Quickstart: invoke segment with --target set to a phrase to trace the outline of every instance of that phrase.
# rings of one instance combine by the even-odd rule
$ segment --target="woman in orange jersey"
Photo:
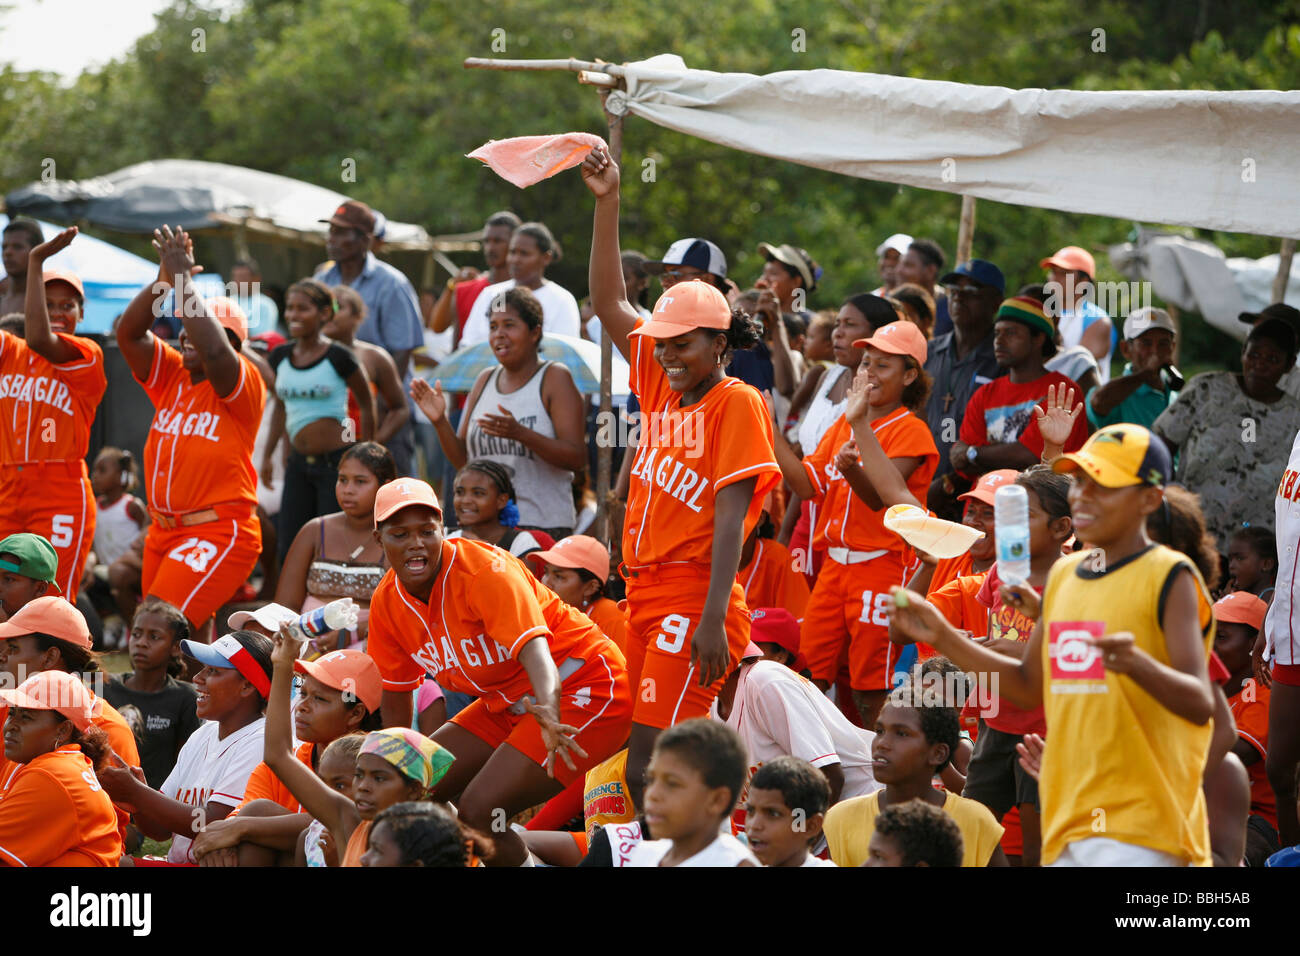
[[[888,639],[887,605],[891,586],[900,586],[906,579],[906,544],[883,526],[883,512],[897,501],[870,481],[860,462],[851,423],[841,415],[811,454],[798,460],[783,437],[778,436],[776,448],[783,475],[800,498],[822,497],[822,508],[815,539],[829,554],[809,600],[802,625],[801,648],[815,682],[824,689],[835,679],[846,639],[853,696],[866,725],[872,726],[891,684],[898,651]],[[926,401],[930,383],[923,369],[928,346],[916,325],[902,321],[884,325],[870,338],[853,343],[867,348],[861,368],[871,388],[868,399],[871,430],[915,499],[922,499],[938,463],[938,452],[925,421],[913,413]]]
[[[222,298],[204,302],[190,279],[197,271],[188,234],[162,226],[153,239],[161,260],[159,281],[138,293],[119,321],[116,338],[124,358],[156,408],[145,449],[145,487],[153,520],[147,535],[143,557],[142,590],[183,610],[201,642],[207,640],[212,615],[246,580],[262,549],[252,452],[264,405],[266,386],[254,363],[240,353],[248,331],[245,317],[235,302]],[[183,324],[178,351],[151,334],[156,289],[172,284]]]
[[[773,423],[757,391],[724,373],[731,350],[756,345],[761,335],[758,324],[742,311],[733,314],[724,297],[709,283],[691,280],[675,284],[661,296],[649,321],[643,321],[625,295],[618,238],[619,169],[602,147],[595,148],[582,163],[582,176],[596,199],[590,277],[593,308],[615,344],[631,365],[631,385],[643,411],[640,440],[631,472],[622,551],[628,580],[628,659],[636,701],[626,774],[634,802],[640,805],[644,773],[659,731],[686,719],[705,716],[749,640],[749,617],[737,577],[743,540],[757,523],[765,496],[780,482],[772,448]]]
[[[39,533],[53,544],[58,556],[57,583],[65,595],[75,599],[95,532],[96,505],[85,462],[91,426],[106,387],[102,349],[93,341],[73,334],[83,314],[84,294],[80,279],[70,271],[44,271],[44,283],[27,281],[25,309],[25,339],[0,331],[0,538],[19,532]],[[78,229],[74,226],[30,250],[28,278],[42,275],[45,261],[72,243]]]
[[[496,839],[491,865],[512,866],[527,861],[526,846],[512,831],[500,832],[500,811],[508,818],[551,797],[615,751],[627,740],[632,708],[623,654],[591,621],[538,582],[519,559],[494,546],[469,539],[443,538],[441,508],[431,487],[422,481],[404,478],[380,487],[375,504],[376,532],[391,566],[372,598],[367,652],[374,658],[383,679],[383,719],[390,727],[411,725],[413,692],[429,673],[445,688],[479,697],[434,733],[432,739],[456,756],[455,764],[431,793],[432,799],[454,801],[464,822]]]
[[[10,866],[116,866],[123,851],[113,804],[96,780],[95,767],[111,749],[106,734],[92,720],[96,706],[103,706],[74,675],[53,671],[39,673],[12,690],[0,690],[0,697],[9,709],[4,725],[5,757],[19,767],[0,806],[0,864]]]

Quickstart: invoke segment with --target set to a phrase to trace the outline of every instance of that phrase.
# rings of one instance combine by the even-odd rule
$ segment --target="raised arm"
[[[615,346],[626,360],[631,361],[629,334],[636,326],[639,317],[628,299],[624,283],[618,232],[619,202],[619,169],[603,147],[597,147],[584,159],[581,169],[583,180],[596,199],[589,273],[589,283],[592,305]]]
[[[55,365],[67,363],[81,357],[81,353],[52,331],[47,306],[43,273],[45,261],[69,245],[77,234],[77,227],[73,226],[61,232],[53,238],[32,248],[29,255],[28,277],[25,302],[25,339],[29,348]]]
[[[344,844],[360,820],[355,804],[346,796],[334,790],[294,756],[291,723],[291,689],[294,665],[301,645],[284,626],[274,638],[275,648],[272,657],[274,667],[271,690],[267,704],[264,743],[264,761],[302,806],[303,810],[319,821]]]
[[[858,494],[873,507],[889,507],[899,504],[909,504],[925,510],[925,505],[916,499],[907,486],[906,479],[921,462],[915,457],[891,459],[885,453],[870,426],[869,397],[871,387],[864,372],[858,371],[848,391],[845,415],[852,429],[861,460],[861,467],[875,494],[879,505]]]
[[[155,233],[154,246],[158,249],[163,267],[176,289],[176,300],[184,329],[204,368],[204,373],[217,395],[222,398],[231,394],[239,385],[242,369],[237,350],[232,346],[224,328],[210,313],[191,278],[195,265],[191,239],[184,230],[179,229],[174,233],[165,225]]]

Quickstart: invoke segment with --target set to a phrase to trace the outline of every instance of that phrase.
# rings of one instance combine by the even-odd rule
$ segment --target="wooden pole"
[[[624,77],[624,69],[620,66],[599,61],[586,61],[574,59],[543,59],[533,60],[482,58],[471,57],[463,60],[463,66],[468,69],[483,69],[503,71],[521,71],[566,70],[571,72],[588,71],[604,72],[616,77]]]
[[[613,449],[610,441],[598,442],[596,486],[597,512],[591,534],[609,547],[611,542],[610,499]],[[599,413],[597,433],[598,438],[602,431],[599,423],[612,423],[612,339],[602,323],[600,360],[601,364]],[[621,168],[624,115],[611,112],[608,108],[607,91],[602,90],[601,99],[608,125],[608,142],[611,158]],[[616,436],[620,431],[612,426],[604,430],[607,436]]]
[[[975,197],[963,194],[956,253],[956,261],[960,263],[970,260],[976,217],[976,202]]]
[[[1284,302],[1290,277],[1293,257],[1297,241],[1293,238],[1283,238],[1281,244],[1279,266],[1272,287],[1271,303],[1277,303]]]

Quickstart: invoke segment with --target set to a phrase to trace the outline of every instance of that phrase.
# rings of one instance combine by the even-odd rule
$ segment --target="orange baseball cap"
[[[924,366],[928,353],[927,343],[923,332],[914,323],[907,321],[894,321],[879,328],[872,337],[856,340],[852,344],[854,348],[871,347],[892,354],[912,356],[920,366]]]
[[[431,486],[422,480],[410,478],[401,478],[381,486],[376,495],[374,511],[375,526],[403,508],[419,505],[433,508],[441,518],[442,510],[435,493]]]
[[[1018,472],[1013,469],[1001,469],[985,473],[969,491],[957,496],[959,500],[974,499],[989,505],[994,504],[996,490],[1000,487],[1014,482]]]
[[[34,599],[23,606],[6,622],[0,624],[0,639],[24,636],[36,633],[45,634],[88,650],[92,647],[92,639],[84,617],[77,608],[62,597],[47,595]]]
[[[1096,276],[1095,258],[1083,248],[1076,246],[1068,246],[1062,248],[1051,256],[1040,261],[1040,268],[1047,268],[1053,266],[1072,272],[1085,272],[1090,278]]]
[[[722,330],[729,328],[732,310],[725,297],[709,282],[697,279],[681,282],[664,292],[657,301],[651,318],[629,334],[650,336],[656,338],[672,338],[699,328]]]
[[[0,690],[0,700],[11,706],[36,710],[54,710],[72,722],[77,729],[84,731],[93,724],[93,719],[102,713],[103,701],[95,697],[75,675],[60,671],[43,671],[30,677],[14,689]]]
[[[214,297],[205,300],[208,311],[222,326],[235,334],[241,343],[247,340],[248,335],[247,331],[248,325],[247,318],[241,307],[234,301],[226,297]]]
[[[309,675],[331,688],[352,694],[372,713],[379,711],[384,687],[376,662],[367,654],[350,648],[332,652],[312,661],[298,660],[294,663],[295,671]]]
[[[1219,622],[1245,624],[1258,631],[1262,627],[1268,608],[1266,602],[1250,592],[1234,591],[1215,602],[1212,608],[1214,616]]]
[[[546,562],[560,567],[573,569],[578,568],[589,571],[601,581],[608,579],[610,572],[610,559],[608,550],[595,538],[585,535],[571,535],[555,543],[550,549],[531,553],[528,557]]]
[[[81,279],[74,273],[68,270],[58,269],[50,269],[43,272],[43,281],[45,285],[58,281],[62,281],[72,286],[83,301],[85,297],[84,288]]]

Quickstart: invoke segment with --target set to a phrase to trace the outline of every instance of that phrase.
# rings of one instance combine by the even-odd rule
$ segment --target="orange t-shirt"
[[[78,745],[69,745],[39,756],[20,767],[0,801],[0,864],[11,866],[54,866],[61,867],[116,866],[124,849],[113,804],[98,782],[91,762]]]
[[[749,565],[740,569],[737,578],[744,590],[746,603],[749,608],[775,607],[787,609],[798,622],[802,621],[810,593],[806,577],[795,565],[794,558],[785,546],[772,539],[758,539]]]
[[[341,864],[342,867],[361,867],[361,858],[367,850],[368,837],[373,821],[363,820],[358,825],[349,838]]]
[[[986,577],[986,573],[956,577],[927,595],[929,602],[935,606],[950,624],[957,628],[971,631],[974,637],[987,637],[989,610],[976,599]],[[918,643],[919,659],[924,660],[938,655],[929,644]]]
[[[609,598],[601,597],[587,609],[586,614],[600,629],[622,652],[626,653],[626,641],[627,619],[625,610]]]
[[[969,550],[954,558],[941,559],[936,563],[926,595],[932,594],[940,588],[956,578],[974,574],[973,561]]]
[[[267,799],[273,801],[293,814],[304,812],[300,804],[269,766],[264,762],[254,768],[248,779],[243,798],[230,815],[234,816],[249,803],[258,799]],[[296,758],[311,770],[313,743],[306,742],[299,745],[295,753]]]
[[[1260,759],[1247,768],[1251,791],[1250,812],[1267,819],[1276,829],[1277,824],[1276,797],[1266,775],[1265,763],[1267,755],[1270,689],[1252,681],[1254,696],[1252,701],[1243,700],[1244,688],[1229,699],[1229,706],[1236,725],[1238,736],[1258,751]]]
[[[254,443],[261,422],[266,392],[265,382],[251,361],[240,354],[241,377],[233,392],[221,399],[208,380],[193,385],[178,351],[156,338],[150,374],[141,384],[156,409],[145,447],[145,490],[151,508],[178,515],[207,509],[219,504],[240,503],[255,509],[257,476],[252,459]]]
[[[502,712],[534,690],[516,656],[535,637],[545,640],[563,680],[568,659],[589,660],[603,654],[623,661],[623,655],[592,621],[541,584],[519,559],[489,544],[459,537],[442,541],[441,566],[427,605],[402,588],[391,568],[383,577],[371,601],[367,651],[378,665],[386,691],[407,691],[420,686],[427,671],[444,688],[479,696],[491,712]]]
[[[625,522],[623,555],[631,568],[665,564],[711,564],[714,523],[714,499],[719,489],[756,476],[757,483],[744,520],[742,539],[756,526],[765,497],[781,481],[773,447],[772,421],[760,393],[737,378],[726,377],[690,408],[680,408],[681,395],[670,388],[667,377],[653,355],[654,343],[639,335],[631,337],[631,386],[642,408],[640,439],[631,472]]]
[[[106,388],[103,354],[99,345],[87,338],[61,333],[57,337],[78,351],[79,356],[68,363],[54,365],[28,347],[25,341],[7,332],[0,332],[0,465],[9,466],[38,462],[83,460],[87,453],[91,426]]]
[[[853,492],[835,465],[835,458],[844,444],[853,439],[852,428],[842,414],[823,436],[814,452],[804,458],[803,465],[822,503],[814,541],[815,548],[840,547],[858,551],[888,550],[901,551],[907,547],[899,536],[885,528],[883,523],[884,509],[873,509]],[[904,407],[872,421],[871,427],[885,454],[891,458],[922,458],[921,462],[906,481],[907,487],[918,500],[924,501],[938,464],[938,452],[927,424]]]

